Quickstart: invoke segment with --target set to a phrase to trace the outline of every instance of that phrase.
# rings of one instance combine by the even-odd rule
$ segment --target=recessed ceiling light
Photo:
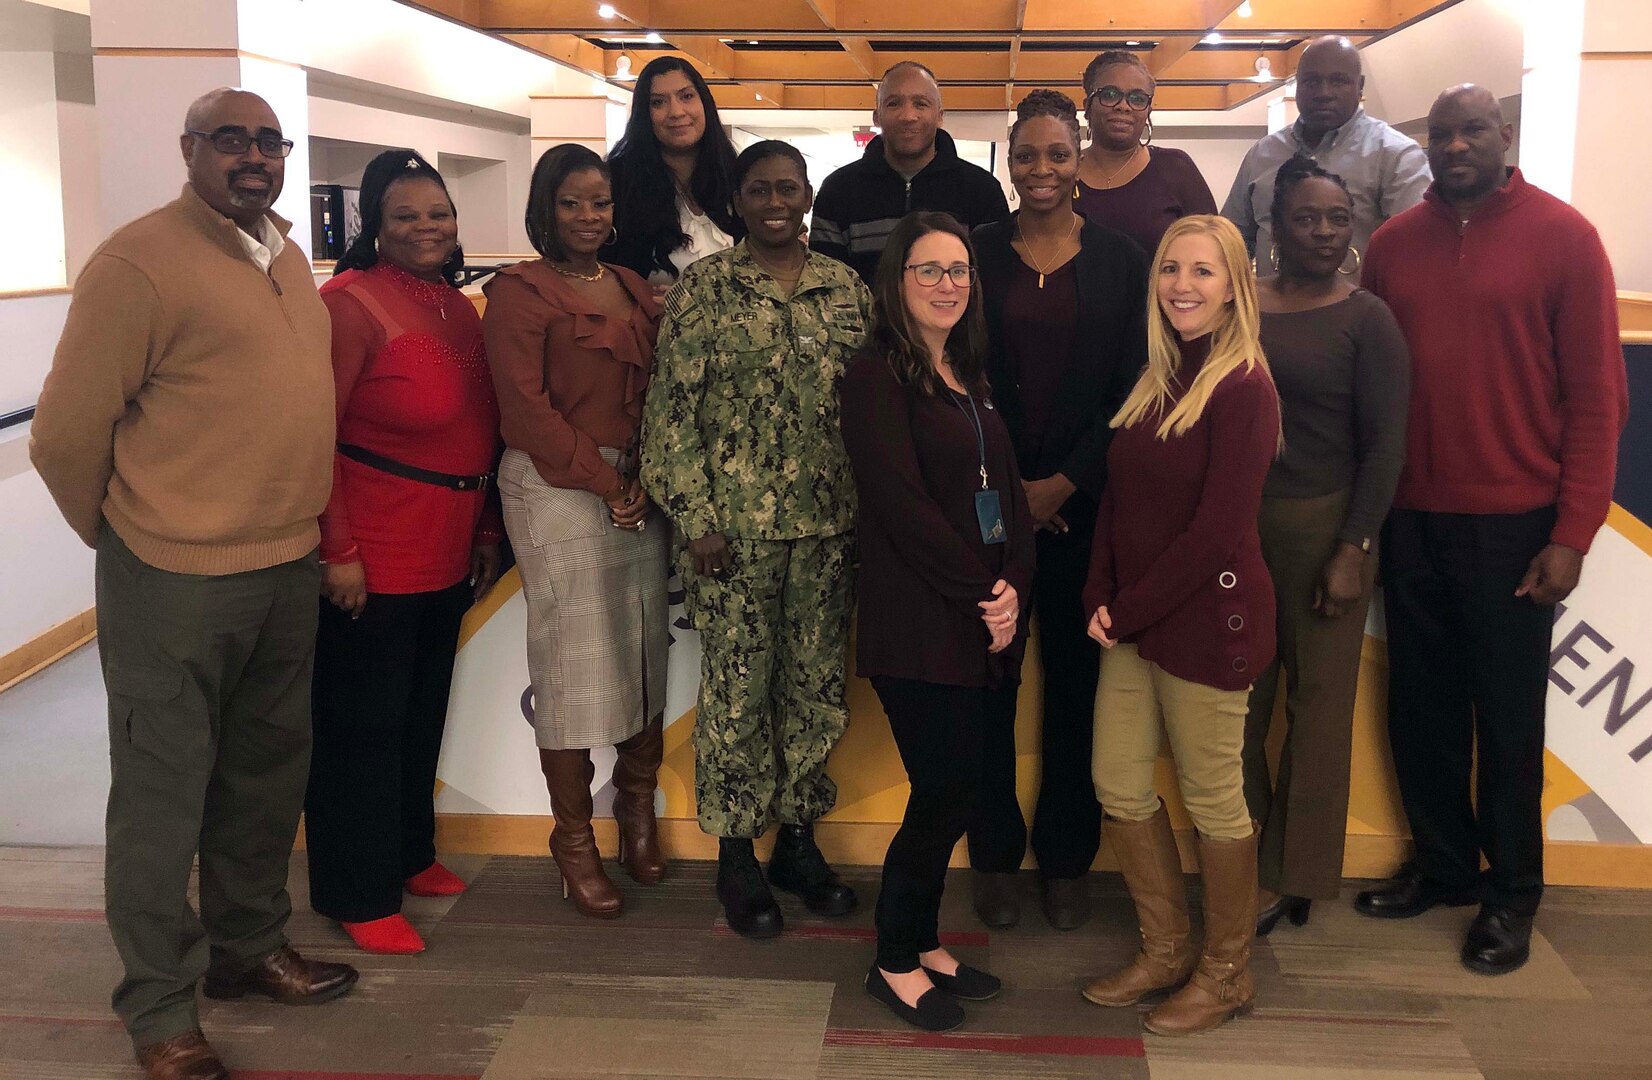
[[[1236,13],[1241,17],[1248,18],[1253,17],[1253,12],[1250,0],[1245,0],[1239,6]]]
[[[764,97],[762,93],[759,92],[755,94],[756,101],[763,101]]]
[[[753,39],[748,40],[747,44],[752,46],[756,46],[760,44],[759,40]]]
[[[1211,32],[1202,39],[1202,43],[1207,44],[1221,44],[1224,40],[1222,36],[1219,32]]]
[[[618,14],[613,5],[604,3],[598,6],[597,12],[600,18],[611,20],[617,17]]]
[[[1126,41],[1126,45],[1133,47],[1140,46],[1142,43],[1139,41],[1134,40]]]
[[[657,32],[651,32],[645,35],[644,40],[651,44],[663,44],[665,39]]]

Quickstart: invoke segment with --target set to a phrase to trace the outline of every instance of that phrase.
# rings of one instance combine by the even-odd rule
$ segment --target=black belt
[[[440,487],[462,491],[484,491],[494,479],[492,474],[474,475],[454,475],[408,465],[383,456],[359,446],[340,443],[337,448],[339,453],[358,462],[388,474]]]

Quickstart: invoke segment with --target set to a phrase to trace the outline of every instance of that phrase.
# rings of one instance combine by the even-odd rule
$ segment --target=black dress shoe
[[[1478,902],[1474,889],[1449,889],[1423,876],[1420,870],[1407,864],[1390,881],[1379,887],[1361,892],[1357,895],[1354,906],[1360,914],[1378,918],[1401,919],[1416,917],[1438,905],[1467,906]]]
[[[1506,974],[1523,966],[1529,958],[1533,918],[1502,907],[1486,905],[1481,910],[1469,928],[1461,954],[1463,964],[1471,970],[1488,975]]]
[[[840,880],[825,860],[814,840],[812,824],[785,824],[780,826],[768,870],[769,882],[775,887],[800,895],[809,911],[825,916],[842,916],[854,910],[858,900],[852,888]]]
[[[976,914],[983,924],[991,928],[1008,928],[1017,924],[1020,917],[1020,907],[1018,887],[1018,874],[1014,872],[997,872],[973,871],[973,901]]]
[[[868,994],[888,1007],[897,1017],[914,1026],[930,1032],[941,1032],[954,1029],[964,1021],[966,1014],[953,998],[936,987],[924,993],[915,1006],[907,1005],[887,982],[875,961],[866,975],[865,988]]]
[[[1002,989],[1001,979],[986,972],[960,963],[955,974],[949,975],[924,967],[926,973],[937,988],[957,999],[973,1001],[985,1001],[996,997]]]
[[[1299,927],[1305,925],[1309,918],[1311,899],[1286,895],[1281,895],[1271,904],[1259,911],[1257,921],[1256,936],[1260,937],[1267,936],[1282,918],[1288,918],[1292,925]]]
[[[730,928],[745,937],[763,939],[778,936],[784,927],[782,913],[764,878],[750,839],[720,838],[716,891]]]
[[[1049,923],[1055,929],[1066,931],[1076,929],[1083,925],[1089,916],[1087,877],[1081,876],[1076,878],[1054,878],[1042,880],[1044,912]]]

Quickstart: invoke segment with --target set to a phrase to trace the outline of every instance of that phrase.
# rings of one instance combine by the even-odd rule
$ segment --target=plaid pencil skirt
[[[556,488],[544,482],[525,452],[506,450],[497,477],[507,531],[517,558],[527,610],[527,658],[534,699],[534,723],[538,747],[555,750],[611,746],[632,736],[664,708],[668,643],[667,523],[659,511],[651,511],[641,532],[615,528],[603,498],[583,490]],[[619,452],[604,448],[603,456],[613,465]]]

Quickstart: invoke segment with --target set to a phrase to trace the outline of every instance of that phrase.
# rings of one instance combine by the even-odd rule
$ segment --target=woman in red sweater
[[[452,895],[465,884],[435,859],[433,792],[461,617],[496,577],[502,528],[489,481],[498,456],[498,417],[475,306],[452,284],[463,261],[457,242],[456,210],[439,173],[414,151],[394,149],[368,163],[361,185],[362,230],[320,293],[331,314],[338,434],[331,499],[321,518],[324,581],[313,690],[314,745],[305,812],[312,908],[339,921],[359,947],[373,953],[417,953],[425,948],[421,936],[400,913],[402,894]]]
[[[1083,994],[1097,1005],[1126,1006],[1166,989],[1176,993],[1148,1014],[1145,1026],[1159,1035],[1182,1035],[1208,1030],[1247,1006],[1253,993],[1247,966],[1256,915],[1256,837],[1244,798],[1241,754],[1250,683],[1274,657],[1274,596],[1256,528],[1263,484],[1280,444],[1280,406],[1262,349],[1255,282],[1241,237],[1231,222],[1199,214],[1181,219],[1166,232],[1152,266],[1147,367],[1117,415],[1084,600],[1091,634],[1105,649],[1097,695],[1093,774],[1109,838],[1137,910],[1144,945],[1128,968],[1090,981]],[[1170,820],[1153,787],[1162,730],[1175,755],[1180,794],[1197,829],[1207,936],[1202,951],[1192,949],[1186,895]]]

